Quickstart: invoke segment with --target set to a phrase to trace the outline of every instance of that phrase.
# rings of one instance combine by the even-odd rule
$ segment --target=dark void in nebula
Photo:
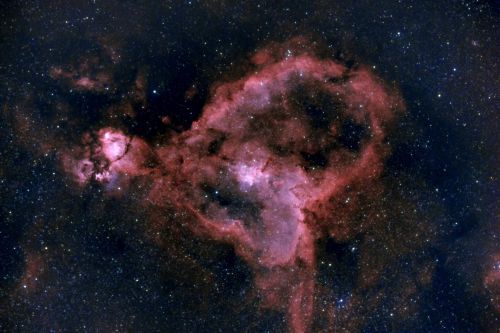
[[[0,8],[0,110],[0,332],[498,332],[500,308],[500,251],[498,239],[498,148],[496,23],[498,13],[490,3],[448,2],[305,2],[234,4],[225,1],[151,2],[127,1],[84,4],[74,0],[60,5],[45,1],[35,4],[10,4]]]

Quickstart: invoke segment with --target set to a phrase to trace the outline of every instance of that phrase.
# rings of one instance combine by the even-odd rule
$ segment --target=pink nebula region
[[[121,191],[130,181],[130,177],[150,174],[154,170],[145,166],[153,156],[153,153],[149,147],[142,139],[125,135],[121,130],[112,128],[104,128],[95,133],[86,133],[81,141],[84,143],[83,148],[73,148],[68,152],[64,152],[62,159],[64,169],[73,176],[74,180],[82,186],[93,180],[106,185],[106,189],[110,192]]]
[[[231,244],[236,252],[253,270],[255,287],[261,300],[261,308],[279,311],[286,315],[290,332],[305,332],[310,329],[315,307],[316,241],[329,236],[338,241],[346,241],[360,233],[370,222],[370,218],[362,219],[354,217],[360,200],[376,194],[389,148],[385,140],[387,132],[395,118],[404,108],[402,100],[394,89],[389,88],[365,66],[350,68],[340,62],[319,57],[309,51],[283,44],[260,50],[252,59],[252,68],[248,74],[233,82],[220,83],[213,88],[211,97],[199,118],[190,129],[174,136],[165,144],[153,145],[138,137],[129,135],[117,128],[106,128],[84,135],[81,147],[68,150],[63,157],[63,167],[82,186],[92,181],[102,183],[111,194],[124,190],[134,178],[141,177],[151,182],[144,204],[183,212],[193,233],[199,236]]]

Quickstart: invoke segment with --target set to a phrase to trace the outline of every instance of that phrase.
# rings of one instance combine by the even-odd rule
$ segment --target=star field
[[[500,327],[500,283],[499,208],[498,29],[499,7],[495,1],[287,1],[283,2],[171,1],[76,1],[0,2],[0,332],[497,332]]]

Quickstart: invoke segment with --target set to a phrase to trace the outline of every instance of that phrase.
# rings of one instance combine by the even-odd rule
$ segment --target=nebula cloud
[[[252,59],[254,69],[238,80],[217,85],[201,116],[190,129],[177,135],[160,147],[150,147],[140,137],[126,135],[118,128],[104,128],[84,139],[84,148],[74,149],[63,157],[64,168],[81,186],[92,180],[104,184],[110,192],[126,188],[128,181],[139,176],[148,176],[152,186],[145,200],[159,207],[171,207],[186,214],[192,231],[201,236],[231,244],[237,253],[254,270],[254,284],[260,294],[262,307],[286,313],[290,332],[308,332],[314,311],[316,261],[315,246],[317,240],[326,236],[341,241],[352,238],[371,222],[352,218],[360,196],[371,196],[390,149],[383,140],[392,122],[405,107],[397,93],[386,86],[365,67],[350,68],[337,61],[319,58],[311,52],[295,47],[293,43],[270,46],[254,55]]]

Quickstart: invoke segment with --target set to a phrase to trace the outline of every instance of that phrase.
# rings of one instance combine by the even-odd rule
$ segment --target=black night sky
[[[0,1],[0,332],[496,332],[500,329],[499,124],[499,3],[495,1],[128,1]]]

